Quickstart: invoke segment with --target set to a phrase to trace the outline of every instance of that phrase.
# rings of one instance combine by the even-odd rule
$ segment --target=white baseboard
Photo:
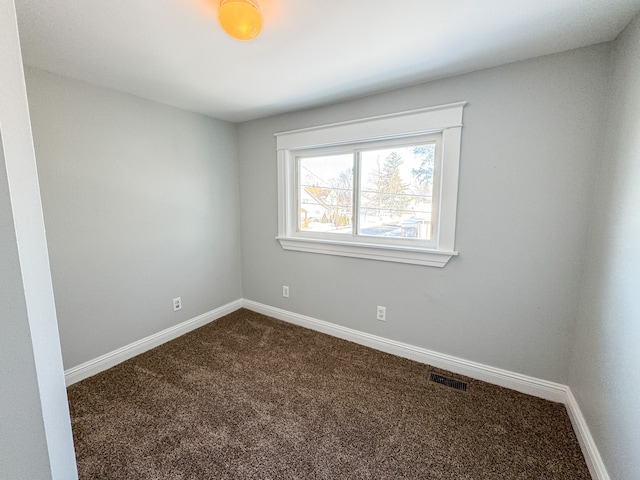
[[[552,401],[563,403],[566,407],[591,475],[596,480],[610,480],[610,479],[596,445],[574,396],[568,386],[505,370],[433,351],[359,331],[249,300],[243,299],[241,304],[244,308],[294,324],[402,357],[407,358],[455,373]]]
[[[580,445],[592,478],[596,480],[611,480],[588,426],[575,397],[569,387],[567,387],[567,399],[565,403],[572,424]]]
[[[237,300],[227,304],[152,335],[115,350],[65,371],[65,380],[67,386],[71,385],[114,366],[122,362],[167,342],[241,308],[243,300]]]

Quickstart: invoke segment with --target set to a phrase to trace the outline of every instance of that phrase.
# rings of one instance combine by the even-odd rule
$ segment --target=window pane
[[[387,148],[361,152],[360,175],[362,187],[360,194],[360,211],[359,234],[372,236],[412,238],[424,240],[431,240],[433,233],[432,203],[435,150],[435,143],[421,145]]]
[[[353,172],[353,154],[342,154],[329,156],[298,158],[298,186],[299,220],[298,227],[300,231],[314,231],[352,234]]]

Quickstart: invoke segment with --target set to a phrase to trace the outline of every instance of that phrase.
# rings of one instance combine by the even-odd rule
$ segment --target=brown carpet
[[[431,367],[298,327],[243,309],[68,388],[79,471],[82,479],[432,479],[590,479],[564,406],[459,376],[469,384],[467,393],[428,381]]]

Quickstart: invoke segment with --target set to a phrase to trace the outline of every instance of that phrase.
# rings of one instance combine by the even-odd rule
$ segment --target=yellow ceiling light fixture
[[[263,24],[263,20],[257,0],[221,0],[218,15],[219,22],[225,32],[233,38],[243,41],[248,41],[254,39],[260,34]]]

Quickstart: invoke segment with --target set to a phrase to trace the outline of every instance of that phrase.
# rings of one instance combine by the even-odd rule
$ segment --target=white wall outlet
[[[282,289],[282,293],[283,297],[288,298],[289,298],[289,286],[283,285]]]
[[[377,311],[376,316],[377,320],[382,321],[386,321],[386,307],[382,306],[377,306]]]
[[[181,297],[177,297],[173,299],[173,310],[176,311],[181,310],[182,306]]]

